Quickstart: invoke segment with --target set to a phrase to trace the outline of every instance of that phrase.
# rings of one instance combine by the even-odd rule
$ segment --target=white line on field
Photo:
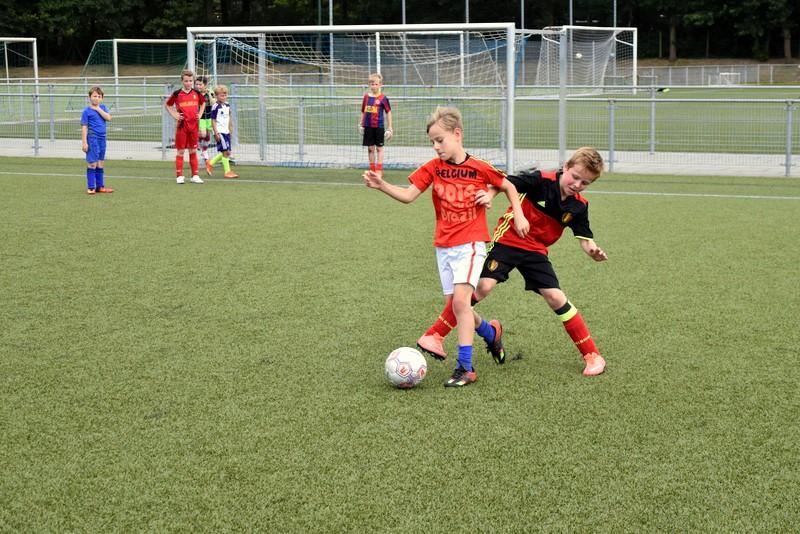
[[[705,193],[678,193],[656,192],[612,191],[594,189],[586,191],[586,195],[598,194],[603,195],[646,196],[663,197],[710,198],[730,199],[763,200],[800,200],[800,196],[754,195],[721,194]],[[210,181],[232,183],[260,183],[280,185],[302,185],[365,187],[361,182],[332,182],[285,180],[256,180],[239,178],[229,180],[212,178]],[[16,172],[0,171],[0,175],[18,175],[22,174],[32,176],[49,176],[75,178],[85,177],[85,174],[57,173],[34,173],[28,172],[22,173]],[[162,176],[135,176],[113,175],[111,179],[155,180],[160,181],[172,180],[172,178],[166,178]],[[356,175],[359,170],[355,170]],[[207,177],[202,177],[207,181]]]

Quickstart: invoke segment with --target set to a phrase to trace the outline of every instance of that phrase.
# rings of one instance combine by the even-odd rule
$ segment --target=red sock
[[[369,167],[371,171],[375,171],[376,170],[376,166],[375,163],[371,162],[370,161]]]
[[[382,173],[383,165],[382,163],[377,163],[376,166],[376,170]]]
[[[180,177],[183,173],[184,158],[183,155],[177,155],[175,161],[176,172],[176,176]]]
[[[581,315],[576,310],[576,314],[571,318],[563,322],[564,327],[567,332],[583,356],[592,353],[600,354]]]
[[[198,175],[198,157],[196,152],[193,152],[189,154],[189,158],[192,175]]]
[[[457,324],[457,320],[453,310],[452,298],[450,298],[440,315],[431,327],[424,334],[429,335],[436,333],[444,337],[445,337],[454,329]]]

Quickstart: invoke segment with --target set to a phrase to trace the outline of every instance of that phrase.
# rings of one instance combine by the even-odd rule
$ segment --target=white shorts
[[[446,248],[435,247],[439,273],[444,295],[453,295],[455,284],[469,283],[473,288],[477,287],[484,261],[487,255],[485,242],[479,241]]]

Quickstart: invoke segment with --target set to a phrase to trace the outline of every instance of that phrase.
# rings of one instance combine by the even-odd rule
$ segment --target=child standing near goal
[[[445,387],[462,387],[475,382],[477,378],[472,362],[473,320],[470,299],[477,284],[481,267],[486,256],[486,242],[489,238],[484,205],[476,204],[476,192],[487,190],[490,185],[504,192],[511,203],[511,210],[516,215],[513,227],[522,239],[528,232],[528,221],[524,218],[516,189],[502,173],[487,162],[470,156],[463,147],[463,131],[461,113],[455,108],[437,108],[427,122],[427,132],[437,156],[409,175],[410,187],[401,187],[384,182],[378,170],[364,171],[363,176],[366,186],[379,190],[402,203],[411,203],[431,186],[436,219],[434,242],[440,278],[446,301],[454,311],[458,334],[458,360],[453,375],[444,383]]]
[[[199,121],[199,147],[203,158],[206,163],[209,159],[208,148],[210,143],[212,132],[211,110],[214,103],[214,94],[207,88],[208,78],[204,76],[199,76],[195,81],[195,89],[203,95],[205,103],[205,107],[202,115]]]
[[[560,171],[546,172],[535,170],[508,177],[522,197],[522,210],[530,225],[530,231],[523,239],[508,231],[510,223],[519,215],[509,210],[499,219],[473,300],[476,303],[484,299],[498,283],[505,282],[514,269],[519,270],[525,282],[525,289],[540,294],[561,321],[564,328],[579,350],[585,362],[584,376],[600,375],[604,370],[605,364],[581,315],[560,288],[558,279],[548,256],[548,248],[558,240],[566,227],[570,228],[584,252],[593,260],[599,262],[607,260],[608,256],[594,241],[588,218],[588,201],[579,194],[592,184],[603,171],[603,160],[594,148],[584,147],[577,150]],[[418,347],[439,358],[446,357],[441,340],[453,329],[450,325],[454,319],[454,307],[448,303],[439,318],[418,341]],[[505,352],[501,342],[502,328],[499,321],[487,322],[473,311],[474,327],[487,342],[487,349],[498,363],[505,363]],[[495,193],[479,194],[479,202],[488,202]]]
[[[383,148],[386,141],[390,140],[393,135],[391,107],[388,98],[382,93],[383,81],[382,75],[378,73],[369,75],[369,92],[362,97],[361,113],[359,123],[359,130],[362,135],[362,145],[368,147],[369,169],[382,174],[383,164]]]
[[[84,109],[81,118],[82,149],[86,156],[87,168],[86,172],[87,182],[87,193],[91,195],[98,193],[112,193],[113,189],[104,186],[104,164],[106,149],[106,138],[107,122],[111,121],[111,116],[107,107],[102,102],[104,95],[103,90],[98,86],[93,86],[88,93],[90,104]]]
[[[231,144],[231,134],[233,130],[233,123],[231,115],[231,106],[227,103],[228,91],[226,85],[220,85],[215,88],[216,102],[213,106],[211,112],[213,133],[217,143],[217,155],[211,160],[206,162],[206,171],[209,176],[212,175],[214,165],[221,160],[223,165],[224,173],[224,178],[234,179],[239,177],[230,168]]]
[[[182,88],[174,91],[165,102],[165,106],[170,115],[176,120],[175,146],[177,151],[175,160],[176,176],[176,183],[182,184],[186,181],[183,174],[184,154],[188,148],[190,167],[192,174],[190,181],[201,185],[203,181],[198,174],[198,160],[197,153],[199,134],[199,119],[205,110],[205,97],[193,87],[194,73],[189,70],[184,70],[181,75]]]

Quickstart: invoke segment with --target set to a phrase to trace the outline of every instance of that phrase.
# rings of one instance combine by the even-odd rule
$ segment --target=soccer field
[[[383,360],[394,347],[412,345],[439,313],[442,301],[432,246],[433,216],[429,194],[407,206],[362,186],[358,171],[236,167],[242,180],[175,185],[170,163],[108,161],[107,180],[115,194],[87,196],[81,161],[1,158],[0,251],[0,531],[524,532],[529,531],[793,531],[800,522],[800,444],[797,344],[800,183],[797,179],[607,175],[588,190],[593,231],[611,259],[599,265],[586,257],[568,233],[550,252],[563,288],[582,313],[608,363],[606,374],[585,379],[577,350],[540,297],[525,291],[517,273],[476,309],[485,316],[503,321],[510,362],[497,366],[476,339],[477,384],[459,390],[441,387],[455,363],[428,360],[428,376],[415,390],[394,390],[383,378]],[[497,199],[490,218],[490,228],[506,204]],[[407,173],[388,171],[387,178],[401,184]]]

